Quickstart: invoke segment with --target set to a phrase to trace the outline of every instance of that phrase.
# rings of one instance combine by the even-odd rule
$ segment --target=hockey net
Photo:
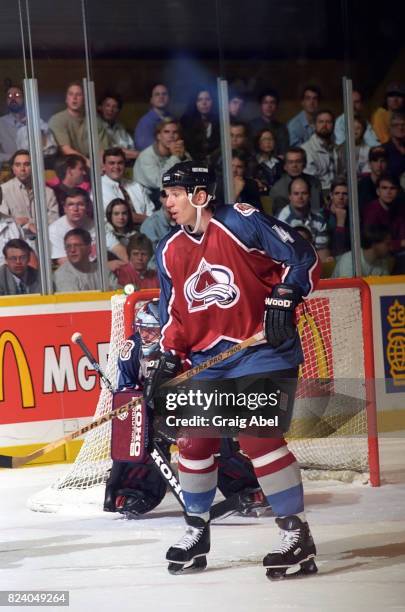
[[[371,308],[369,288],[364,281],[356,279],[321,280],[320,287],[299,309],[298,326],[304,351],[305,361],[300,370],[300,379],[292,424],[288,435],[289,445],[304,471],[304,477],[317,479],[332,478],[351,482],[359,473],[363,482],[369,482],[375,486],[379,484],[378,444],[376,426]],[[111,421],[88,433],[75,462],[62,478],[28,500],[28,507],[35,511],[55,512],[66,506],[73,506],[102,503],[102,490],[111,466],[110,451]],[[106,372],[108,378],[115,387],[117,380],[117,361],[119,352],[125,340],[131,333],[135,309],[147,300],[159,295],[157,290],[145,290],[127,296],[113,296],[110,347]],[[112,396],[104,386],[100,394],[94,418],[112,410]]]

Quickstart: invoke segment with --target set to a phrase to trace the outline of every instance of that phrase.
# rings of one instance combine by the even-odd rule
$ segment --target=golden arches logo
[[[35,406],[35,399],[31,374],[24,351],[18,338],[11,331],[5,331],[0,336],[0,402],[4,400],[4,377],[5,373],[4,368],[4,356],[7,344],[10,343],[13,350],[17,365],[20,382],[23,408],[31,408]]]
[[[327,356],[327,352],[319,329],[313,316],[306,312],[305,315],[301,315],[298,322],[298,331],[301,338],[304,332],[305,326],[308,325],[310,329],[315,351],[315,356],[318,375],[319,379],[329,379],[330,375]],[[299,377],[302,378],[302,370],[303,366],[301,364],[299,372]]]

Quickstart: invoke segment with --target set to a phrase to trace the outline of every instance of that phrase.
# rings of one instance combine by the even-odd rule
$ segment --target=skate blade
[[[196,573],[204,571],[207,566],[207,560],[205,555],[201,556],[195,557],[189,565],[184,564],[180,563],[170,562],[168,566],[168,571],[173,575],[179,575],[192,573]]]
[[[269,580],[274,581],[294,578],[306,576],[311,575],[317,573],[318,569],[313,558],[292,566],[286,567],[268,567],[266,571],[266,576]]]

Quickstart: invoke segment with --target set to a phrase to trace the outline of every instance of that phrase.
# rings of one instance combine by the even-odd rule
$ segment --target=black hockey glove
[[[181,361],[179,357],[170,353],[166,353],[161,355],[156,368],[150,371],[150,375],[145,382],[144,391],[144,396],[147,406],[153,406],[153,401],[158,395],[158,391],[162,384],[171,379],[174,378],[181,368]]]
[[[268,343],[274,348],[278,347],[285,341],[294,337],[296,333],[295,314],[295,309],[302,299],[301,293],[295,285],[279,284],[274,286],[271,296],[265,299],[264,328],[264,332]]]

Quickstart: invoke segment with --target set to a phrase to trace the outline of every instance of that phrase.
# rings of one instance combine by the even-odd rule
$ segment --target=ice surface
[[[405,611],[405,438],[385,438],[381,441],[383,484],[379,489],[357,484],[305,482],[307,517],[317,545],[319,573],[315,576],[280,582],[269,582],[261,565],[262,558],[278,539],[273,518],[250,519],[231,516],[212,525],[212,550],[208,558],[208,570],[198,575],[174,576],[168,574],[164,558],[167,548],[183,534],[184,526],[177,502],[169,494],[161,506],[143,520],[130,521],[97,510],[89,511],[79,507],[55,514],[34,513],[24,506],[28,497],[53,482],[66,468],[61,465],[0,471],[0,515],[2,530],[0,549],[0,589],[70,590],[70,607],[49,609],[112,611],[179,612],[264,612],[295,611],[326,612],[372,612]]]

